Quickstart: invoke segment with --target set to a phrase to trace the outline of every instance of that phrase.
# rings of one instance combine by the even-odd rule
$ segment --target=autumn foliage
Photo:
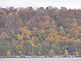
[[[15,56],[19,55],[20,56],[49,56],[49,57],[57,55],[59,56],[61,55],[65,57],[73,55],[71,56],[81,56],[81,10],[79,9],[68,9],[64,7],[62,7],[59,9],[55,7],[56,8],[54,8],[50,6],[46,8],[46,9],[42,7],[36,8],[38,9],[33,9],[32,7],[24,8],[19,8],[17,9],[12,7],[10,8],[0,8],[0,56],[9,56],[9,57],[14,55]]]

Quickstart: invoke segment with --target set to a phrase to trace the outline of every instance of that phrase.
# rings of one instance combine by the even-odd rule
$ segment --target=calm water
[[[81,61],[81,58],[0,58],[0,61]]]

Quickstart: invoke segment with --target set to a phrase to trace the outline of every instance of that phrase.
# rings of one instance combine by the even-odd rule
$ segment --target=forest
[[[40,57],[38,56],[43,57],[41,56],[46,57],[52,57],[57,56],[62,57],[60,56],[65,57],[81,57],[81,10],[79,9],[68,9],[65,7],[61,7],[60,9],[56,7],[49,6],[45,8],[44,7],[40,7],[36,9],[35,9],[32,7],[22,8],[24,7],[16,8],[12,7],[6,8],[1,8],[0,6],[0,57],[17,57],[15,56],[23,57],[27,56],[34,57]]]

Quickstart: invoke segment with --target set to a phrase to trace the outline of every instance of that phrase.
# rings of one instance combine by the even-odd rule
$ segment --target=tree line
[[[56,56],[61,56],[65,57],[72,56],[80,57],[81,55],[81,10],[79,9],[68,9],[64,7],[62,7],[59,9],[56,7],[48,6],[50,7],[43,8],[45,7],[40,7],[36,9],[32,8],[33,7],[21,8],[16,8],[12,7],[8,8],[0,8],[0,56],[6,57],[15,56],[43,56],[47,57],[47,56],[51,57]]]

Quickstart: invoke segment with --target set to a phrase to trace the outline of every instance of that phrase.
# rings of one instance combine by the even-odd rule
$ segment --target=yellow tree
[[[29,43],[30,43],[31,46],[36,47],[37,45],[36,41],[34,39],[30,39]]]
[[[15,47],[18,49],[18,52],[21,56],[23,53],[23,48],[25,41],[23,38],[23,35],[18,34],[17,37],[17,38],[20,43]]]
[[[56,29],[51,26],[49,30],[50,33],[49,34],[45,40],[45,44],[49,42],[49,41],[53,41],[54,39],[54,34],[55,34],[59,33],[55,30]]]
[[[37,47],[37,43],[34,38],[33,38],[29,40],[29,44],[31,45],[32,49],[31,48],[32,52],[31,54],[34,55],[36,53],[34,52],[36,47]]]
[[[60,42],[62,37],[61,34],[55,33],[57,34],[53,33],[50,33],[46,39],[44,40],[47,41],[56,42]]]
[[[17,37],[17,38],[19,41],[23,41],[23,35],[18,34]]]
[[[29,30],[25,27],[21,28],[20,30],[24,36],[29,37],[31,35],[31,31]]]

